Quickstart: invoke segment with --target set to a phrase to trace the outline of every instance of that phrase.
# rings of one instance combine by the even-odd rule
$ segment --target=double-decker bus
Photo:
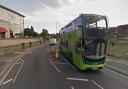
[[[60,34],[60,50],[61,52],[67,60],[68,60],[75,66],[80,70],[84,70],[89,69],[94,70],[103,69],[105,66],[106,53],[107,43],[107,36],[108,24],[107,17],[105,16],[94,14],[82,14],[68,24],[62,28],[61,27]]]

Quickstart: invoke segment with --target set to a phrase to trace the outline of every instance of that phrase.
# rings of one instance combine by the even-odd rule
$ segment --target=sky
[[[25,28],[28,27],[33,26],[35,31],[39,33],[43,31],[42,30],[43,28],[47,29],[49,33],[56,33],[56,31],[59,32],[60,28],[61,28],[67,24],[82,13],[87,14],[96,14],[105,15],[108,17],[109,21],[109,26],[112,27],[119,25],[126,24],[128,24],[128,9],[127,11],[128,5],[128,0],[0,0],[0,4],[12,9],[26,16],[25,19]]]

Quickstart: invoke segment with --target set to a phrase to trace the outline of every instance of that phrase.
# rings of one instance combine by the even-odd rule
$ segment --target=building
[[[16,34],[22,34],[24,29],[24,18],[25,16],[17,12],[6,7],[2,5],[0,5],[0,38],[8,38],[15,37],[16,39],[16,37],[18,38],[22,36],[20,35],[17,37],[17,35]]]
[[[128,37],[128,24],[124,24],[126,25],[120,25],[116,27],[110,27],[109,30],[108,37],[110,37],[110,38],[114,36],[115,35],[119,38],[124,38]]]
[[[128,24],[124,24],[126,25],[121,25],[116,28],[118,28],[118,32],[117,30],[118,34],[118,37],[128,37]]]

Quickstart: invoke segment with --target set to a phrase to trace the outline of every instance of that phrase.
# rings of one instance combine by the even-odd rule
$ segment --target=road
[[[128,77],[127,77],[123,75],[106,68],[100,71],[91,71],[81,72],[77,70],[70,64],[65,60],[56,60],[56,61],[50,58],[49,59],[48,52],[49,46],[47,45],[43,45],[45,46],[40,46],[35,49],[31,50],[22,58],[20,58],[11,66],[10,70],[0,81],[0,89],[128,89]]]

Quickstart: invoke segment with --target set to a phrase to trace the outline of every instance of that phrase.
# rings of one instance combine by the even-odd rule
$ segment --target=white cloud
[[[66,0],[70,3],[74,3],[79,0]]]
[[[112,1],[106,0],[73,0],[58,0],[59,5],[61,5],[61,7],[57,8],[53,8],[46,5],[45,5],[37,10],[28,15],[26,13],[26,20],[25,18],[26,23],[26,27],[28,24],[29,26],[32,25],[34,26],[37,32],[41,32],[42,27],[43,28],[47,28],[48,29],[50,33],[55,33],[56,29],[56,23],[58,23],[58,30],[63,26],[67,24],[69,22],[75,18],[81,13],[86,13],[84,14],[91,13],[105,15],[107,15],[110,21],[110,26],[115,26],[119,24],[124,24],[128,23],[128,19],[126,17],[128,16],[127,7],[127,0],[110,0]],[[67,4],[68,3],[70,4]]]
[[[78,7],[80,6],[76,4],[78,3],[75,4],[73,5],[74,4],[70,4],[60,7],[62,8],[55,9],[57,8],[52,8],[47,6],[43,6],[43,8],[41,9],[39,9],[32,13],[31,15],[25,14],[26,16],[25,20],[26,22],[26,26],[24,27],[27,27],[31,25],[35,25],[33,26],[37,28],[35,29],[39,32],[41,32],[42,27],[43,28],[47,28],[48,29],[50,33],[55,33],[56,29],[56,24],[57,22],[57,26],[58,30],[63,26],[76,17],[79,8]],[[74,11],[70,12],[74,7],[78,8],[78,9],[75,9]]]

